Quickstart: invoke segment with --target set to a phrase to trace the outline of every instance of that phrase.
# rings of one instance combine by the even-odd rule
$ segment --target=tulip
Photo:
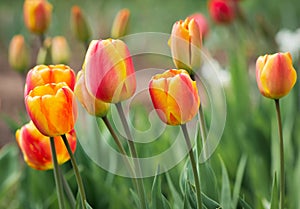
[[[191,75],[194,69],[195,70],[199,68],[201,64],[201,54],[202,40],[201,33],[195,19],[186,18],[183,22],[182,20],[176,22],[173,26],[169,42],[173,59],[175,66],[179,69],[183,69],[187,70]]]
[[[25,0],[23,7],[25,24],[29,30],[31,32],[39,35],[43,34],[47,30],[51,20],[52,10],[52,5],[46,0]]]
[[[294,69],[291,56],[289,52],[285,53],[278,53],[271,55],[260,56],[256,62],[256,78],[259,90],[263,96],[273,99],[279,99],[289,93],[295,84],[297,77],[296,70]]]
[[[71,90],[73,90],[75,85],[76,80],[76,76],[74,72],[69,66],[65,65],[48,65],[50,66],[42,65],[38,65],[31,69],[28,73],[26,79],[26,83],[24,92],[24,96],[28,95],[30,91],[34,89],[35,87],[43,85],[50,83],[55,83],[64,82],[69,86]]]
[[[41,86],[37,86],[32,90],[29,93],[25,98],[25,105],[28,113],[31,119],[39,131],[44,135],[48,136],[53,137],[65,134],[71,131],[74,127],[77,116],[77,108],[74,94],[72,90],[67,86],[65,82],[59,83],[52,83]]]
[[[208,35],[209,30],[209,26],[207,20],[203,14],[199,13],[196,13],[191,15],[187,18],[191,19],[195,19],[194,20],[197,24],[200,31],[201,35],[203,39]]]
[[[127,9],[123,9],[119,11],[116,16],[113,23],[111,33],[111,37],[117,39],[115,38],[119,38],[125,35],[128,24],[130,13],[131,12]]]
[[[149,90],[152,102],[161,120],[166,123],[170,125],[177,125],[184,124],[193,119],[193,117],[197,114],[199,107],[200,103],[200,99],[198,93],[196,82],[192,81],[187,71],[183,70],[178,70],[173,69],[165,71],[163,74],[158,74],[152,77],[149,86]]]
[[[83,42],[86,43],[90,40],[91,34],[91,30],[84,15],[83,14],[80,7],[78,6],[73,6],[71,10],[71,23],[75,36],[78,40]]]
[[[106,40],[92,41],[89,46],[85,59],[85,72],[86,86],[89,92],[95,97],[105,102],[112,103],[117,103],[127,99],[133,95],[135,91],[136,87],[136,81],[134,67],[129,51],[126,45],[123,41],[119,40],[108,39]]]
[[[232,22],[235,18],[236,17],[236,13],[237,1],[231,0],[210,0],[208,3],[208,7],[211,18],[217,23],[220,24],[228,24]]]
[[[15,35],[12,39],[9,46],[9,63],[12,68],[20,72],[24,72],[28,69],[29,63],[29,51],[28,47],[25,42],[24,37],[21,35]]]
[[[31,120],[30,122],[26,124],[16,131],[16,139],[19,146],[23,154],[24,160],[29,166],[35,169],[40,170],[45,170],[52,169],[53,167],[52,157],[49,137],[42,135],[35,126]],[[60,136],[54,137],[58,164],[62,164],[69,160],[70,157],[66,148],[63,141]],[[76,142],[76,135],[74,130],[71,130],[66,136],[70,145],[72,152],[75,152],[77,140]]]
[[[85,80],[83,71],[79,71],[77,75],[77,81],[75,87],[74,92],[77,98],[82,105],[87,111],[90,114],[99,117],[104,117],[107,113],[109,109],[110,105],[110,104],[97,99],[87,91]]]
[[[69,46],[65,37],[61,36],[57,36],[52,39],[51,52],[52,62],[55,64],[66,64],[69,62],[70,58],[70,51]]]

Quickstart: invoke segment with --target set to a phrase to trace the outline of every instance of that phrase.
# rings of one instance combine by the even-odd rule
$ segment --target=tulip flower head
[[[235,19],[236,15],[236,7],[237,1],[233,0],[211,0],[208,2],[208,6],[209,12],[211,17],[214,21],[215,22],[219,24],[228,24],[232,22]]]
[[[128,24],[129,19],[130,15],[130,11],[127,9],[123,9],[119,11],[114,20],[112,27],[111,33],[111,37],[115,39],[118,38],[119,38],[125,35]]]
[[[28,72],[26,79],[26,83],[24,92],[24,96],[28,95],[30,91],[34,89],[35,87],[51,83],[55,83],[64,82],[69,86],[71,90],[73,90],[75,85],[76,80],[76,76],[74,72],[69,66],[60,64],[62,65],[48,65],[50,66],[42,65],[38,65],[36,66]]]
[[[209,30],[209,26],[207,20],[203,14],[199,13],[196,13],[191,15],[187,18],[192,19],[194,19],[197,24],[201,34],[203,40],[206,36],[207,37]]]
[[[294,69],[291,56],[289,52],[285,53],[278,53],[271,55],[260,56],[256,62],[256,78],[259,90],[263,96],[273,99],[278,99],[288,94],[296,83],[297,77],[296,70]]]
[[[191,79],[187,71],[183,70],[178,70],[172,69],[167,71],[162,74],[158,74],[152,77],[149,86],[149,90],[152,102],[161,120],[166,123],[170,125],[177,125],[184,124],[193,119],[197,113],[199,108],[200,103],[200,99],[198,93],[196,82]]]
[[[67,86],[65,82],[59,83],[52,83],[36,87],[32,90],[29,93],[25,98],[25,105],[28,113],[31,119],[39,131],[44,135],[48,136],[53,137],[65,134],[71,131],[74,127],[77,116],[77,109],[75,97],[73,91]]]
[[[52,156],[51,151],[50,141],[49,137],[42,135],[35,126],[31,120],[30,122],[26,124],[16,131],[16,139],[21,151],[22,151],[25,162],[31,167],[38,170],[47,170],[53,168]],[[63,141],[60,136],[56,136],[58,137],[54,137],[54,141],[56,149],[58,164],[62,164],[71,159],[66,148]],[[67,139],[70,145],[72,152],[75,152],[76,148],[76,143],[77,143],[75,131],[71,130],[70,132],[66,134]]]
[[[25,24],[29,30],[31,32],[39,35],[43,34],[47,30],[51,20],[52,10],[52,5],[46,0],[25,0],[23,7]]]
[[[72,28],[76,38],[80,41],[85,43],[89,41],[91,36],[91,30],[85,17],[82,12],[81,8],[78,6],[73,6],[71,10],[71,22]]]
[[[87,111],[90,114],[98,117],[102,117],[106,115],[109,109],[110,105],[110,104],[97,99],[92,95],[89,93],[86,87],[84,75],[83,71],[79,71],[77,75],[77,81],[75,87],[74,92],[77,98],[82,105]]]
[[[29,63],[29,51],[28,46],[27,46],[23,36],[21,35],[15,35],[12,39],[9,46],[9,62],[11,67],[16,70],[20,72],[24,72],[28,69]]]
[[[52,39],[51,50],[51,54],[52,60],[54,64],[66,64],[69,62],[70,58],[70,51],[69,46],[65,37],[61,36],[57,36]]]
[[[169,38],[169,43],[171,50],[171,52],[175,66],[179,69],[186,69],[190,74],[194,70],[199,68],[201,64],[201,58],[202,38],[200,30],[194,18],[188,18],[183,21],[181,20],[176,22],[173,26],[170,39]]]
[[[98,99],[108,103],[117,103],[127,99],[133,95],[135,91],[136,87],[136,81],[134,67],[130,53],[127,46],[123,41],[116,39],[105,39],[107,40],[92,41],[90,44],[86,55],[84,64],[85,72],[86,87],[91,94]]]

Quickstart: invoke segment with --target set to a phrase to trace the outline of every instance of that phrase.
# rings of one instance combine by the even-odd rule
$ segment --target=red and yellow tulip
[[[52,5],[46,0],[25,0],[23,7],[24,17],[25,24],[29,30],[31,32],[39,35],[45,33],[46,29],[47,30],[51,20],[52,10]]]
[[[90,114],[98,117],[102,117],[106,115],[110,107],[110,104],[97,99],[89,93],[86,87],[84,75],[83,71],[79,71],[77,75],[77,81],[75,87],[74,92],[77,98],[82,105],[87,111]]]
[[[161,120],[166,123],[170,125],[178,125],[186,123],[194,118],[198,111],[200,103],[200,99],[198,93],[196,82],[192,81],[187,71],[183,70],[178,70],[172,69],[167,71],[162,74],[158,74],[152,77],[149,86],[149,90],[152,102]]]
[[[23,154],[24,159],[27,164],[31,167],[35,169],[41,170],[45,170],[52,169],[53,167],[51,150],[50,141],[49,137],[42,135],[35,126],[31,120],[30,122],[26,124],[16,131],[16,139],[19,146]],[[69,160],[70,157],[66,148],[63,141],[60,136],[54,137],[54,139],[58,163],[61,164]],[[68,141],[72,151],[75,152],[77,140],[76,142],[76,135],[74,130],[72,130],[66,134]]]
[[[130,15],[130,11],[127,9],[123,9],[119,11],[116,16],[113,23],[111,33],[111,37],[115,39],[118,38],[119,38],[125,35],[128,24],[129,19]]]
[[[295,84],[297,79],[297,75],[296,71],[293,66],[292,58],[289,52],[285,53],[276,53],[276,54],[260,56],[256,62],[256,78],[259,90],[263,96],[273,99],[278,99],[288,94],[291,90]]]
[[[32,90],[29,93],[25,98],[25,103],[27,111],[31,119],[39,131],[44,135],[52,137],[58,136],[70,132],[74,127],[77,116],[77,107],[75,97],[73,91],[63,82],[59,83],[52,83],[36,87]]]
[[[50,66],[42,65],[37,65],[27,73],[26,82],[24,94],[25,96],[29,94],[29,92],[35,88],[35,87],[51,83],[55,83],[64,82],[73,90],[75,85],[76,80],[76,76],[74,72],[69,66],[65,65],[48,65]]]
[[[191,73],[199,68],[201,64],[201,58],[202,38],[200,30],[194,18],[189,18],[189,17],[184,20],[177,21],[173,26],[169,43],[171,50],[171,52],[175,66],[179,69],[184,69]]]
[[[191,19],[195,19],[194,20],[197,24],[201,34],[203,40],[208,34],[209,30],[209,26],[206,18],[203,14],[200,13],[196,13],[191,15],[187,18]]]
[[[89,92],[98,99],[110,103],[117,103],[121,101],[126,100],[134,94],[136,87],[136,81],[134,67],[127,45],[123,41],[119,40],[109,39],[104,40],[94,41],[91,42],[86,55],[84,64],[85,72],[86,85]]]

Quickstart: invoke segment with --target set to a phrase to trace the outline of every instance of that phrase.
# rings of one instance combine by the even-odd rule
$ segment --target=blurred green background
[[[238,165],[242,156],[246,156],[247,161],[241,185],[240,195],[254,208],[265,208],[266,202],[270,201],[272,183],[275,169],[278,171],[278,149],[277,126],[273,101],[263,98],[256,87],[255,76],[255,61],[258,56],[268,53],[274,53],[280,50],[275,38],[277,33],[284,29],[290,29],[292,34],[300,25],[300,2],[296,0],[281,1],[277,0],[267,0],[263,1],[245,0],[238,1],[246,21],[237,20],[229,25],[216,25],[209,16],[207,8],[207,1],[199,0],[174,0],[170,1],[148,0],[116,0],[104,1],[90,0],[82,1],[76,0],[48,0],[53,6],[53,18],[47,36],[63,35],[68,39],[72,53],[70,65],[75,71],[80,70],[84,56],[84,47],[76,41],[71,31],[70,22],[70,9],[75,4],[81,7],[88,20],[93,32],[93,39],[105,38],[109,37],[112,22],[115,15],[121,8],[128,8],[131,12],[130,22],[128,33],[151,32],[157,32],[170,33],[174,22],[196,12],[202,12],[207,18],[210,28],[210,32],[204,43],[205,47],[211,54],[230,75],[231,79],[229,85],[225,89],[227,108],[227,118],[224,133],[217,150],[210,161],[217,178],[217,189],[210,189],[209,184],[202,179],[206,194],[218,201],[222,193],[224,171],[220,162],[221,157],[228,171],[230,186],[234,185],[237,175]],[[13,144],[0,149],[0,186],[0,207],[21,208],[22,203],[28,208],[55,208],[56,195],[49,196],[42,183],[46,179],[52,179],[52,171],[46,172],[35,171],[23,165],[22,160],[18,161],[19,151],[15,145],[14,132],[16,127],[24,122],[23,86],[24,82],[22,77],[10,68],[7,61],[7,49],[12,36],[16,34],[23,34],[33,50],[33,58],[37,51],[37,38],[28,32],[23,23],[23,15],[22,10],[23,0],[0,0],[0,113],[2,119],[0,123],[0,148],[7,144]],[[283,117],[286,161],[287,197],[287,207],[292,208],[300,208],[300,157],[299,84],[296,84],[294,90],[286,97],[281,100]],[[88,159],[79,147],[77,155],[83,165],[82,169],[89,169],[93,172],[84,171],[85,182],[88,186],[89,200],[95,208],[131,208],[132,201],[128,200],[131,195],[126,189],[131,182],[126,179],[112,176],[99,168]],[[169,171],[177,187],[181,166]],[[170,197],[170,184],[162,183],[164,193]],[[294,56],[294,66],[298,72],[299,66],[299,56]],[[153,179],[146,179],[146,184],[150,189]],[[74,184],[74,177],[69,173],[70,179]],[[96,180],[100,186],[92,185]],[[208,110],[205,117],[211,117]],[[296,43],[289,44],[296,47]],[[67,163],[65,170],[69,168]]]

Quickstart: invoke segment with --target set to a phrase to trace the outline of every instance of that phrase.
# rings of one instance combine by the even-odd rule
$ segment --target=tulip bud
[[[235,10],[237,2],[233,0],[210,0],[208,3],[208,7],[211,18],[217,23],[220,24],[228,24],[232,22],[235,18],[236,14],[234,13],[236,12]]]
[[[204,39],[207,35],[209,31],[209,26],[207,21],[204,15],[200,13],[196,13],[191,15],[187,18],[191,19],[195,19],[194,20],[197,24],[201,34],[201,37]]]
[[[89,47],[86,55],[84,64],[85,68],[85,72],[86,84],[88,91],[95,97],[105,102],[112,103],[117,103],[127,99],[133,95],[135,91],[136,87],[136,81],[134,67],[129,51],[126,44],[120,40],[107,39],[107,40],[92,41]]]
[[[50,141],[49,137],[42,135],[35,126],[31,120],[30,122],[26,124],[16,131],[16,139],[21,151],[22,151],[25,162],[31,167],[38,170],[44,170],[53,169],[52,155],[51,150]],[[58,162],[58,164],[62,164],[69,160],[70,157],[66,148],[63,141],[60,136],[56,136],[58,137],[54,137],[54,141],[56,149],[56,153]],[[66,134],[67,139],[70,145],[72,152],[74,153],[76,149],[76,143],[77,143],[75,131],[71,130],[70,132]]]
[[[152,77],[149,86],[149,90],[152,102],[161,120],[166,123],[170,125],[178,125],[186,123],[194,118],[198,111],[200,103],[200,99],[198,93],[196,82],[192,81],[187,71],[183,70],[178,70],[173,69],[166,71],[162,74],[158,74]]]
[[[65,37],[61,36],[57,36],[52,39],[51,51],[52,59],[53,64],[66,64],[69,62],[70,58],[70,51],[69,46]]]
[[[256,62],[256,78],[259,90],[263,96],[273,99],[278,99],[288,94],[296,83],[297,75],[296,70],[294,69],[291,56],[289,52],[285,53],[278,53],[271,55],[260,56]]]
[[[31,32],[39,35],[43,34],[47,30],[51,20],[52,10],[52,5],[46,0],[25,0],[23,7],[25,24],[29,30]]]
[[[59,83],[52,83],[41,86],[36,87],[32,90],[29,93],[25,98],[25,105],[28,113],[31,119],[39,131],[44,135],[48,136],[53,137],[65,134],[71,131],[74,127],[77,116],[77,107],[74,94],[70,88],[63,82]]]
[[[97,99],[89,93],[86,87],[85,79],[83,71],[79,71],[77,75],[77,81],[74,90],[74,92],[77,98],[82,105],[87,111],[90,114],[98,117],[102,117],[106,115],[109,109],[110,105],[110,104]]]
[[[91,35],[91,30],[79,6],[73,6],[71,12],[71,22],[72,28],[76,38],[80,41],[85,43],[89,42]]]
[[[15,35],[12,39],[9,46],[9,62],[11,67],[19,72],[24,72],[28,69],[29,65],[29,51],[28,47],[25,42],[24,37],[21,35]]]
[[[183,69],[187,70],[191,74],[193,74],[193,71],[199,68],[201,64],[201,55],[202,39],[200,31],[198,25],[194,19],[187,18],[183,21],[181,20],[176,22],[173,26],[169,42],[173,59],[175,66],[179,69]]]
[[[114,20],[112,27],[111,33],[111,37],[115,39],[119,38],[125,35],[128,24],[129,17],[130,15],[130,11],[127,9],[123,9],[119,11]]]
[[[73,90],[75,85],[76,79],[75,73],[69,66],[65,65],[48,65],[50,66],[42,65],[37,65],[27,73],[25,88],[24,92],[24,96],[27,96],[31,90],[33,90],[35,87],[51,83],[57,83],[64,82],[68,85],[71,90]]]

